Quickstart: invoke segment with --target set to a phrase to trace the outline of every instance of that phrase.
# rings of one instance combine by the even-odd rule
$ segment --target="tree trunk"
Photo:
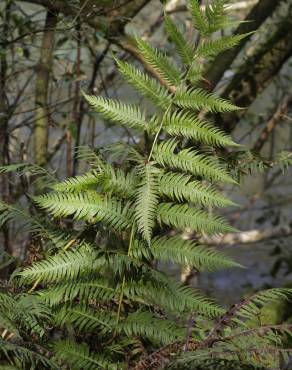
[[[224,73],[230,66],[249,39],[250,39],[251,35],[245,38],[236,46],[229,50],[220,54],[211,64],[205,73],[205,77],[208,81],[209,85],[213,90],[221,79]],[[234,34],[242,34],[257,30],[261,25],[273,12],[280,4],[283,0],[276,1],[266,0],[260,0],[252,9],[246,17],[243,24],[242,22],[235,31]]]
[[[52,66],[54,47],[55,30],[57,23],[57,14],[50,11],[47,11],[44,34],[43,35],[41,51],[39,62],[37,68],[35,94],[35,120],[34,143],[35,162],[43,167],[46,163],[48,140],[49,118],[49,110],[47,101],[51,68]]]
[[[271,81],[278,73],[284,64],[292,54],[292,41],[291,32],[292,22],[290,16],[280,23],[279,27],[275,33],[259,48],[255,51],[239,69],[223,92],[222,96],[229,99],[235,104],[243,108],[248,108],[256,98],[268,85]],[[242,110],[241,112],[221,115],[216,116],[217,124],[227,132],[231,132],[246,110]]]

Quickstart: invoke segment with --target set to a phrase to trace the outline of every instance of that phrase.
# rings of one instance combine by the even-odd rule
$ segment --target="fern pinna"
[[[63,328],[61,341],[52,341],[50,348],[54,363],[73,369],[121,369],[131,365],[137,369],[154,369],[157,358],[147,359],[147,354],[162,346],[171,350],[164,352],[166,363],[173,354],[181,352],[187,336],[189,317],[196,323],[196,332],[189,342],[198,355],[191,353],[193,361],[206,357],[212,347],[212,357],[238,359],[255,362],[252,350],[255,340],[245,342],[246,357],[238,351],[237,342],[241,339],[237,329],[247,324],[232,317],[232,325],[220,327],[221,335],[214,338],[212,330],[212,319],[224,320],[224,310],[199,292],[188,286],[184,286],[155,268],[155,261],[170,261],[183,266],[187,265],[199,271],[240,266],[220,252],[197,244],[195,240],[182,240],[178,231],[189,229],[196,233],[215,234],[236,231],[223,218],[210,212],[210,208],[234,205],[215,188],[218,183],[236,184],[217,153],[221,147],[238,147],[231,138],[207,121],[207,112],[228,112],[239,109],[231,103],[197,86],[203,75],[203,60],[208,60],[224,50],[236,45],[245,35],[218,37],[218,31],[231,25],[225,13],[225,0],[215,0],[201,9],[197,0],[190,0],[190,9],[194,26],[200,35],[195,44],[187,40],[170,17],[165,15],[165,28],[180,57],[180,63],[176,63],[165,54],[140,38],[136,38],[135,43],[150,74],[125,61],[116,60],[118,68],[125,80],[155,107],[155,114],[149,113],[138,105],[99,96],[83,95],[90,107],[110,122],[138,131],[144,139],[137,145],[120,145],[108,150],[124,160],[105,160],[102,151],[86,150],[81,154],[92,165],[90,172],[51,186],[52,191],[34,199],[37,206],[49,212],[53,217],[78,221],[78,231],[68,230],[62,243],[59,237],[55,243],[48,232],[46,237],[53,242],[49,256],[14,275],[19,285],[31,285],[40,300],[50,306],[56,327]],[[275,348],[273,327],[264,329],[271,334],[268,339],[259,342],[264,348]],[[46,363],[39,363],[38,368],[46,367]],[[256,337],[260,338],[260,332],[253,331]],[[224,347],[225,343],[231,344],[229,350]],[[256,301],[251,310],[261,301]]]

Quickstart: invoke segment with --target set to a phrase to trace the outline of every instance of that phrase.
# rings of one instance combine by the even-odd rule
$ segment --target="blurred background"
[[[195,41],[197,34],[191,27],[186,2],[177,0],[166,1],[152,0],[30,0],[22,1],[0,0],[0,166],[23,163],[32,163],[45,168],[56,178],[61,179],[81,173],[86,169],[73,148],[82,146],[103,147],[115,142],[137,143],[140,138],[135,133],[123,128],[114,127],[88,108],[82,97],[82,91],[93,94],[115,97],[143,105],[147,104],[118,75],[114,60],[115,55],[145,68],[145,63],[137,51],[133,37],[139,35],[161,48],[171,57],[174,51],[163,28],[163,15],[164,9],[189,38]],[[234,24],[231,31],[237,33],[252,32],[240,45],[204,65],[203,87],[229,99],[244,109],[234,114],[213,116],[214,123],[233,136],[234,140],[245,146],[236,153],[226,153],[232,171],[235,163],[239,169],[233,174],[240,182],[240,186],[220,189],[240,205],[222,212],[241,233],[209,239],[203,236],[201,241],[225,251],[246,268],[198,275],[193,271],[178,271],[177,266],[160,266],[175,276],[202,288],[225,305],[234,302],[249,292],[259,288],[290,285],[292,281],[292,180],[290,167],[292,160],[292,0],[246,0],[229,2],[229,11]],[[24,177],[14,172],[3,173],[0,177],[0,198],[9,203],[17,203],[25,207],[28,195],[34,192],[35,174],[27,172]],[[31,242],[17,221],[2,228],[0,238],[0,250],[8,252],[16,257],[25,258]],[[0,255],[0,265],[7,263]],[[190,237],[187,229],[183,237]],[[239,20],[245,21],[237,26]]]

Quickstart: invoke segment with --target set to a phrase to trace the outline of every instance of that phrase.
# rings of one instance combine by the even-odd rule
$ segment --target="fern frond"
[[[115,169],[109,164],[103,168],[100,173],[100,184],[105,193],[110,194],[114,194],[120,197],[125,198],[129,198],[134,195],[136,186],[137,186],[139,180],[136,169],[135,169],[130,172],[126,173],[120,169]]]
[[[182,60],[182,62],[189,66],[190,64],[191,66],[194,56],[194,50],[192,46],[186,40],[175,24],[169,16],[165,15],[165,27],[167,32],[171,39],[174,43],[176,47],[176,49]]]
[[[76,250],[68,251],[51,256],[45,260],[37,262],[22,271],[15,274],[14,277],[20,277],[20,284],[27,283],[25,284],[32,283],[36,281],[43,282],[57,282],[63,279],[72,279],[82,275],[82,274],[89,273],[95,269],[98,265],[96,261],[97,255],[93,249],[89,247],[85,247]]]
[[[166,88],[165,88],[157,81],[133,66],[127,62],[117,61],[119,69],[121,73],[128,82],[138,91],[143,95],[149,99],[160,108],[166,108],[170,105],[171,101],[171,97],[168,92]]]
[[[261,308],[268,304],[272,302],[276,302],[280,300],[286,300],[292,297],[292,289],[286,288],[273,288],[265,290],[259,292],[249,298],[245,302],[236,313],[236,317],[244,319],[250,319],[256,316],[260,313]]]
[[[157,49],[153,48],[149,43],[140,38],[136,38],[136,42],[139,50],[145,59],[151,67],[155,69],[159,76],[165,80],[171,86],[176,86],[180,84],[181,80],[179,71],[174,67],[173,62],[170,62],[166,55]]]
[[[23,209],[13,205],[0,201],[0,227],[4,225],[5,223],[18,220],[22,222],[22,230],[39,235],[43,238],[52,243],[55,247],[59,248],[66,244],[69,235],[67,232],[55,227],[54,225],[48,224],[47,220],[39,216],[37,217],[33,216],[27,212]]]
[[[250,35],[250,33],[244,33],[246,34],[241,34],[228,36],[224,36],[215,40],[201,42],[195,52],[196,57],[201,57],[205,58],[210,57],[214,57],[224,51],[232,48],[237,45],[241,42],[241,40]]]
[[[51,312],[48,306],[41,300],[35,295],[22,295],[18,297],[13,307],[9,308],[11,316],[13,317],[16,322],[19,322],[19,327],[24,330],[28,333],[35,334],[41,337],[45,334],[44,324],[48,322],[51,317]]]
[[[183,89],[178,89],[175,96],[175,102],[179,107],[184,108],[198,110],[202,109],[207,111],[216,112],[228,112],[240,109],[240,108],[234,105],[228,101],[219,97],[212,93],[209,93],[200,88],[191,89],[187,90]]]
[[[104,369],[113,370],[117,370],[120,368],[118,364],[113,363],[103,355],[91,351],[86,343],[76,343],[66,340],[68,341],[55,341],[54,346],[55,358],[63,363],[64,362],[69,365],[71,370],[97,370]]]
[[[111,284],[107,279],[99,277],[88,277],[86,276],[81,278],[69,280],[55,285],[46,290],[41,290],[39,294],[45,302],[46,302],[51,306],[55,306],[63,302],[73,302],[77,296],[79,300],[83,302],[87,302],[95,300],[98,300],[98,302],[106,302],[118,297],[120,293],[118,289]]]
[[[210,3],[206,4],[205,14],[208,21],[208,33],[209,35],[219,30],[223,29],[230,24],[230,23],[227,16],[226,15],[226,5],[231,1],[229,0],[214,0]]]
[[[151,247],[151,251],[155,259],[177,263],[180,265],[189,265],[200,271],[214,271],[216,270],[234,267],[242,267],[224,254],[214,249],[203,246],[196,245],[193,241],[185,240],[178,236],[173,237],[158,237],[153,240]]]
[[[221,147],[230,146],[239,146],[234,142],[231,137],[209,123],[202,121],[198,118],[188,112],[177,111],[170,114],[165,115],[163,122],[163,130],[172,136],[176,137],[181,136],[185,137],[189,139],[193,139],[204,143],[208,145]]]
[[[90,332],[94,331],[99,328],[100,333],[104,334],[112,332],[115,326],[116,320],[115,314],[111,312],[100,309],[95,309],[87,305],[74,305],[70,306],[64,305],[56,315],[55,319],[58,325],[63,326],[69,323],[73,325],[77,329],[82,332]]]
[[[159,169],[155,167],[152,163],[148,163],[144,166],[139,168],[141,180],[140,184],[138,185],[135,203],[135,218],[137,222],[138,228],[147,242],[150,244],[151,237],[153,228],[155,224],[155,219],[159,196],[158,195],[158,176],[160,173]]]
[[[93,171],[74,177],[72,177],[64,181],[60,182],[57,183],[51,186],[52,189],[57,192],[77,192],[75,193],[96,189],[99,181],[99,175],[97,171]]]
[[[237,183],[229,175],[225,169],[221,167],[217,161],[210,157],[205,156],[202,154],[200,154],[196,151],[192,150],[192,148],[184,149],[175,154],[175,151],[178,145],[178,143],[173,139],[161,143],[155,147],[153,155],[154,160],[163,167],[167,167],[184,171],[188,172],[194,175],[200,176],[210,181],[220,181],[230,183]]]
[[[130,226],[131,217],[131,213],[127,205],[123,207],[121,202],[113,198],[103,198],[95,192],[88,192],[84,193],[50,193],[40,196],[34,198],[35,202],[42,208],[46,209],[52,213],[54,217],[61,217],[72,216],[77,220],[85,220],[93,223],[101,221],[116,229],[123,229]]]
[[[232,227],[222,218],[218,216],[211,216],[206,212],[196,209],[190,208],[188,204],[162,203],[158,206],[157,215],[159,223],[164,223],[170,226],[176,227],[181,230],[189,228],[195,231],[202,231],[208,234],[215,234],[222,233],[238,231]]]
[[[101,96],[96,96],[88,95],[84,94],[84,96],[91,107],[92,107],[98,112],[105,118],[119,125],[139,130],[146,131],[147,129],[147,123],[144,111],[143,113],[138,106],[133,104],[127,104],[113,99],[105,98]]]
[[[202,10],[201,9],[200,4],[198,0],[190,0],[189,5],[189,9],[193,19],[193,23],[195,28],[199,30],[202,35],[204,35],[208,34],[209,29],[209,25],[207,20]]]
[[[207,207],[221,207],[234,206],[235,204],[230,199],[226,198],[219,192],[214,189],[210,186],[206,186],[202,184],[202,182],[191,180],[192,176],[188,175],[170,172],[165,172],[167,173],[162,174],[159,180],[159,192],[162,194],[167,196],[173,200],[176,200],[180,202],[187,201]]]
[[[128,337],[139,336],[144,337],[157,344],[165,345],[176,341],[183,338],[185,333],[185,330],[178,328],[174,323],[174,321],[167,320],[166,318],[159,319],[155,317],[149,312],[142,312],[137,311],[128,315],[128,317],[122,321],[120,323],[118,330],[125,333]]]
[[[58,369],[58,366],[54,362],[54,361],[32,350],[18,344],[11,343],[4,340],[0,337],[0,354],[2,354],[3,358],[7,358],[10,363],[15,363],[16,365],[20,363],[23,366],[27,365],[36,369],[43,367],[46,369]]]

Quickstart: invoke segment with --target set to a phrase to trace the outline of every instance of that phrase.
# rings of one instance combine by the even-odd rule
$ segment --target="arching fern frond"
[[[192,202],[196,205],[200,205],[204,207],[221,207],[234,206],[235,204],[230,199],[226,198],[220,193],[210,186],[204,185],[201,182],[193,180],[192,179],[191,175],[182,174],[173,172],[167,172],[161,175],[159,183],[159,192],[164,195],[165,195],[174,200],[181,202],[187,201]]]
[[[220,233],[233,232],[237,230],[228,224],[225,220],[218,216],[211,216],[206,212],[192,208],[190,208],[188,204],[162,203],[158,205],[157,215],[159,223],[163,224],[164,223],[168,225],[182,230],[186,228],[189,228],[195,231],[200,231],[204,232],[208,234],[216,234]]]
[[[193,23],[196,29],[198,29],[202,35],[207,35],[209,31],[209,25],[207,20],[202,10],[201,11],[200,2],[197,0],[190,0],[189,3],[189,9],[193,19]]]
[[[181,88],[177,90],[175,97],[175,102],[179,107],[184,108],[196,110],[204,110],[214,112],[228,112],[240,109],[228,101],[219,97],[212,93],[207,92],[202,89],[198,88],[186,90]]]
[[[59,182],[53,185],[52,184],[52,189],[57,192],[75,192],[77,193],[96,189],[99,181],[99,174],[97,171],[93,170],[93,171],[80,176],[72,177],[62,182]]]
[[[220,166],[218,162],[213,159],[215,158],[208,157],[191,149],[193,148],[184,149],[175,154],[175,150],[177,149],[178,144],[174,139],[163,142],[156,146],[153,156],[156,162],[163,166],[188,172],[194,175],[201,176],[205,179],[212,181],[220,181],[230,183],[235,183],[235,181],[230,177],[225,169]]]
[[[168,92],[166,88],[165,88],[158,82],[154,79],[149,77],[149,76],[127,62],[117,61],[119,69],[121,73],[128,82],[138,91],[143,95],[149,99],[160,108],[167,108],[171,102],[171,97]]]
[[[101,354],[99,355],[95,352],[91,351],[86,343],[76,343],[66,340],[68,341],[58,341],[54,343],[55,359],[70,366],[70,369],[75,370],[98,370],[103,369],[117,370],[121,367],[118,363],[114,363],[109,359],[105,356]]]
[[[195,52],[196,57],[201,57],[205,58],[210,57],[214,57],[224,51],[232,48],[237,45],[246,37],[250,35],[250,33],[245,33],[247,34],[241,34],[228,36],[224,36],[215,40],[207,41],[202,42],[198,47]]]
[[[189,44],[170,17],[166,15],[165,16],[165,27],[168,34],[175,45],[176,49],[182,60],[182,62],[189,66],[192,64],[194,56],[194,50],[193,46]]]
[[[55,217],[61,217],[72,216],[77,220],[85,220],[89,222],[94,223],[101,221],[116,229],[123,229],[130,226],[131,218],[131,213],[128,205],[123,207],[121,202],[113,198],[103,198],[95,192],[77,193],[49,193],[35,198],[35,202],[41,207],[48,210]]]
[[[232,139],[232,138],[207,122],[202,121],[198,118],[188,112],[177,111],[170,114],[164,115],[163,124],[163,130],[172,136],[179,137],[181,136],[189,139],[193,139],[208,145],[213,146],[217,146],[221,147],[228,146],[239,146]]]
[[[98,97],[84,94],[84,96],[91,107],[101,114],[104,118],[109,120],[119,125],[144,131],[146,131],[148,125],[146,120],[145,113],[141,111],[139,107],[132,104],[128,104],[121,102],[117,100],[105,98],[100,96]]]
[[[180,265],[188,265],[200,271],[212,271],[234,267],[240,267],[240,265],[229,258],[224,254],[214,249],[203,246],[200,246],[189,240],[184,240],[178,236],[172,237],[158,237],[153,240],[151,247],[151,251],[155,259],[163,261],[170,261],[174,263],[178,263]]]
[[[166,55],[157,49],[153,48],[149,43],[140,38],[136,38],[136,43],[137,41],[138,48],[145,59],[157,72],[159,76],[161,76],[171,86],[178,86],[181,82],[180,72],[174,67],[174,63],[169,61]]]
[[[13,276],[16,278],[20,278],[20,284],[26,283],[24,284],[32,283],[37,281],[42,282],[57,282],[63,279],[72,279],[78,277],[83,274],[92,272],[97,267],[96,262],[97,254],[93,249],[88,246],[75,250],[70,250],[51,256],[45,260],[40,261],[27,268],[22,271],[18,272]]]

